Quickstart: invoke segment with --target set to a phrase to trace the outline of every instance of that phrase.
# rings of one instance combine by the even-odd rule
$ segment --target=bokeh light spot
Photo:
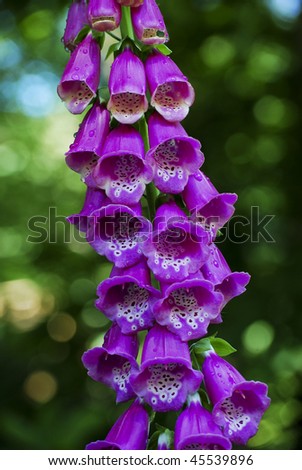
[[[48,332],[50,337],[54,340],[58,342],[66,342],[73,338],[76,332],[77,327],[76,322],[70,315],[63,313],[56,315],[49,319],[47,326]]]
[[[47,38],[53,31],[54,25],[54,17],[53,13],[49,10],[39,10],[31,14],[24,19],[21,24],[21,29],[26,39],[35,41]]]
[[[58,388],[57,381],[53,375],[48,372],[44,371],[37,371],[29,375],[26,380],[24,384],[24,390],[27,396],[36,402],[42,404],[49,402],[55,395]]]
[[[235,49],[233,43],[223,37],[217,36],[211,36],[203,44],[200,49],[200,53],[201,57],[208,67],[213,68],[218,68],[223,67],[227,65],[231,62],[235,55]]]
[[[257,120],[261,125],[274,127],[285,128],[291,126],[295,122],[296,116],[296,111],[292,103],[282,99],[270,95],[266,95],[257,102],[254,107],[254,115]]]
[[[272,327],[269,323],[260,320],[253,323],[244,331],[243,336],[243,343],[246,350],[251,353],[256,355],[265,352],[271,345],[273,341],[274,337],[274,331]]]

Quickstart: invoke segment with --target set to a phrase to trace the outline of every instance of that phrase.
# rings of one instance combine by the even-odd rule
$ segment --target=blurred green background
[[[1,0],[1,27],[0,58],[1,79],[0,90],[1,119],[0,184],[1,217],[0,242],[1,271],[0,296],[0,449],[82,449],[88,441],[103,438],[126,405],[115,406],[113,392],[88,378],[80,360],[83,350],[101,342],[108,321],[94,308],[96,286],[111,268],[82,241],[76,241],[63,218],[81,208],[85,189],[78,176],[65,167],[64,157],[80,119],[69,114],[56,95],[56,86],[68,57],[60,41],[64,27],[68,1]],[[247,378],[268,382],[272,404],[263,420],[258,435],[249,441],[250,449],[301,449],[302,340],[302,317],[300,308],[301,278],[301,146],[301,63],[302,31],[301,2],[297,0],[160,0],[171,39],[169,45],[174,52],[172,56],[196,88],[196,101],[185,123],[188,133],[202,141],[207,161],[203,168],[220,191],[238,192],[239,196],[235,214],[250,218],[251,206],[259,206],[260,216],[276,215],[268,228],[276,243],[248,242],[237,244],[226,241],[220,247],[234,270],[248,270],[252,277],[247,293],[228,304],[224,314],[225,321],[217,331],[239,351],[230,359]],[[39,243],[28,243],[28,219],[40,215],[39,226],[48,228],[49,207],[57,208],[57,234],[53,220],[49,228],[50,238]],[[169,418],[161,416],[159,422],[173,426],[174,414]],[[103,64],[103,77],[107,75],[110,64]]]

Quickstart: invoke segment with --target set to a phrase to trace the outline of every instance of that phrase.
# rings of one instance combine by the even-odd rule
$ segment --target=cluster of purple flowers
[[[146,449],[149,431],[148,405],[156,412],[180,411],[187,401],[186,409],[180,413],[176,421],[174,445],[175,449],[230,449],[233,443],[244,444],[255,434],[262,416],[269,404],[266,385],[260,382],[246,381],[233,366],[217,355],[213,349],[206,352],[202,370],[194,370],[190,356],[189,341],[202,339],[207,333],[209,325],[222,322],[222,308],[233,298],[244,292],[250,276],[243,272],[232,272],[222,254],[214,242],[219,230],[233,215],[237,194],[219,193],[208,178],[200,170],[204,160],[200,142],[188,135],[181,124],[194,100],[194,89],[172,59],[158,49],[169,39],[165,24],[155,0],[75,0],[69,9],[64,39],[65,46],[72,52],[58,87],[58,93],[70,112],[78,115],[90,106],[66,155],[67,166],[79,173],[87,188],[83,209],[67,219],[83,233],[96,252],[114,263],[110,277],[98,285],[96,307],[112,321],[112,326],[106,334],[103,345],[86,351],[82,359],[90,377],[111,387],[116,393],[117,403],[134,399],[130,407],[116,422],[104,440],[91,443],[86,449]],[[136,35],[122,42],[111,68],[108,85],[110,97],[106,103],[101,99],[98,91],[101,65],[100,35],[114,30],[120,25],[123,15],[127,15]],[[145,216],[141,201],[147,188],[166,194],[151,221]],[[203,381],[213,408],[211,412],[203,407],[198,392]],[[140,345],[138,333],[146,330],[140,364],[136,361]],[[158,440],[158,449],[170,448],[163,432]],[[87,36],[78,40],[83,30]],[[150,212],[154,203],[149,197]]]

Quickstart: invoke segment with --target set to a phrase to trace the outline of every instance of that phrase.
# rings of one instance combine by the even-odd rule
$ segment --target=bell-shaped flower
[[[143,4],[144,0],[117,0],[117,2],[123,6],[137,7]]]
[[[160,433],[158,437],[158,441],[157,450],[171,450],[171,449],[173,442],[173,434],[170,430],[166,429],[164,432],[164,430]]]
[[[116,120],[123,124],[132,124],[141,118],[148,108],[148,102],[146,96],[146,80],[144,66],[141,60],[127,47],[121,54],[117,56],[112,65],[109,78],[109,85],[110,99],[108,103],[108,109]]]
[[[210,281],[215,285],[215,289],[223,294],[224,298],[223,307],[233,298],[240,295],[245,292],[246,286],[250,280],[250,275],[245,272],[232,272],[221,252],[213,242],[210,246],[210,256],[201,268],[201,272],[205,279]]]
[[[134,371],[131,375],[130,382],[136,394],[152,407],[155,412],[165,412],[173,410],[178,410],[182,407],[186,400],[188,395],[197,391],[203,378],[202,373],[192,368],[188,344],[182,341],[175,335],[167,330],[166,328],[156,324],[149,332],[146,337],[143,348],[141,366],[139,371]]]
[[[78,35],[86,24],[88,26],[87,5],[86,0],[73,0],[73,1],[69,8],[66,21],[66,25],[64,33],[62,40],[66,49],[72,51],[75,49],[76,45],[75,41]]]
[[[185,213],[173,202],[168,202],[160,206],[157,211],[154,223],[154,230],[145,241],[143,248],[144,254],[148,259],[148,264],[157,279],[163,282],[173,282],[182,281],[192,273],[196,273],[209,256],[209,249],[207,245],[209,242],[209,234],[201,227],[196,225],[189,221]]]
[[[137,399],[118,419],[109,432],[104,440],[92,442],[86,446],[86,450],[146,450],[149,431],[149,420],[148,413]]]
[[[81,174],[83,178],[87,177],[96,163],[97,159],[101,156],[101,151],[107,136],[109,132],[110,114],[104,106],[97,100],[86,114],[76,134],[74,142],[71,144],[66,156],[66,163],[71,169]]]
[[[144,155],[144,144],[141,136],[139,132],[131,126],[124,125],[120,125],[110,132],[105,142],[103,149],[103,154],[96,166],[93,175],[98,187],[105,190],[108,197],[115,203],[129,205],[133,205],[139,202],[145,190],[146,184],[152,182],[153,173],[152,168],[146,163]]]
[[[199,395],[196,393],[188,398],[188,407],[178,416],[175,427],[175,438],[174,440],[175,450],[230,450],[232,447],[230,440],[223,436],[223,434],[213,419],[212,414],[201,405]]]
[[[163,294],[163,298],[157,301],[154,306],[154,316],[157,322],[166,327],[183,341],[188,341],[194,339],[198,339],[206,335],[208,327],[210,323],[217,323],[222,321],[220,314],[223,300],[222,294],[214,291],[214,287],[212,283],[201,279],[197,272],[183,281],[168,285],[162,285]]]
[[[219,193],[209,179],[200,170],[198,173],[189,177],[188,183],[184,189],[182,196],[187,208],[192,214],[192,219],[204,226],[212,227],[211,228],[216,236],[216,234],[218,229],[224,226],[227,221],[231,218],[235,210],[234,205],[239,197],[234,193]]]
[[[109,31],[115,30],[120,25],[121,19],[121,6],[114,0],[89,0],[88,9],[88,18],[92,28],[100,32]]]
[[[62,77],[57,89],[59,97],[64,101],[67,108],[72,114],[81,114],[96,95],[100,79],[100,51],[99,46],[90,32],[72,53],[63,73]]]
[[[89,225],[87,233],[87,240],[89,243],[98,254],[106,256],[108,260],[114,263],[119,268],[125,268],[137,263],[143,256],[142,245],[151,230],[151,224],[147,219],[142,216],[141,206],[138,205],[131,208],[127,206],[110,204],[92,213],[90,217],[91,222]]]
[[[116,401],[120,402],[129,400],[136,396],[129,381],[130,376],[132,371],[138,369],[136,361],[136,357],[138,352],[138,341],[136,335],[124,335],[121,331],[118,325],[114,324],[105,335],[104,342],[102,347],[95,347],[85,352],[82,357],[82,362],[88,371],[88,375],[94,380],[105,384],[116,391]]]
[[[262,382],[246,381],[242,376],[232,365],[222,358],[217,355],[214,351],[210,351],[206,355],[203,365],[204,380],[207,393],[214,406],[212,412],[214,420],[218,426],[222,428],[225,436],[235,443],[241,445],[245,445],[250,438],[257,432],[259,424],[263,415],[270,403],[270,398],[267,396],[268,386]]]
[[[142,5],[137,8],[133,8],[131,11],[133,27],[136,36],[143,44],[148,45],[162,44],[167,42],[169,39],[169,37],[164,20],[160,10],[155,0],[145,0]]]
[[[129,334],[150,328],[154,324],[153,309],[153,304],[159,297],[160,293],[151,284],[150,272],[145,261],[141,262],[127,269],[113,267],[110,278],[105,280],[98,285],[97,294],[99,298],[96,302],[96,307],[100,310],[111,320],[116,322],[119,326],[124,334]]]
[[[189,176],[197,172],[204,161],[204,156],[200,150],[201,146],[199,141],[188,136],[188,135],[180,123],[172,123],[167,121],[156,112],[149,119],[148,126],[150,145],[151,149],[146,153],[146,161],[152,166],[154,174],[154,185],[161,191],[167,193],[176,194],[182,192],[187,184]]]
[[[166,56],[158,51],[153,51],[146,60],[145,67],[148,85],[151,95],[151,104],[166,120],[174,122],[181,121],[186,117],[189,111],[189,107],[193,104],[195,97],[194,89],[187,79],[170,57]]]
[[[67,217],[67,221],[72,224],[76,226],[79,231],[86,233],[90,222],[94,218],[91,215],[93,212],[108,204],[108,199],[105,194],[104,191],[97,188],[93,188],[87,187],[85,199],[83,207],[80,212],[76,214],[72,214],[71,216]]]

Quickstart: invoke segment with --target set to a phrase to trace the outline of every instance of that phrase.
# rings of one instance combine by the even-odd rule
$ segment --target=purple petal
[[[85,25],[88,25],[87,9],[87,5],[85,0],[78,0],[80,1],[75,1],[70,5],[66,21],[66,25],[64,33],[62,40],[65,47],[71,51],[72,51],[76,48],[75,40],[78,35]]]
[[[154,174],[154,183],[159,190],[166,193],[176,194],[183,191],[188,181],[189,175],[195,174],[204,161],[204,157],[200,150],[201,146],[199,141],[188,136],[180,123],[171,123],[162,118],[158,113],[154,113],[150,118],[148,123],[151,148],[146,155],[146,161],[152,166]]]
[[[101,154],[102,148],[109,131],[110,114],[103,105],[102,106],[97,100],[87,113],[82,123],[81,123],[73,144],[71,144],[66,156],[66,163],[71,169],[82,174],[83,179],[91,172],[91,168],[96,164],[98,158]]]
[[[81,114],[96,95],[100,79],[100,48],[90,32],[81,43],[76,48],[72,53],[63,74],[57,90],[60,97],[70,112],[74,114]]]
[[[167,327],[170,331],[179,336],[182,341],[186,341],[200,338],[206,335],[209,324],[214,322],[221,321],[220,313],[224,296],[215,294],[213,285],[209,282],[194,278],[193,274],[190,279],[169,286],[165,291],[164,298],[156,302],[154,306],[154,315],[157,322],[162,325]]]
[[[238,198],[236,194],[230,193],[224,193],[220,194],[213,185],[208,177],[207,178],[200,170],[196,175],[190,176],[187,185],[184,189],[182,196],[185,203],[190,212],[193,213],[193,220],[204,225],[213,227],[216,233],[232,216],[234,212],[234,205]]]
[[[148,102],[146,96],[146,80],[144,66],[141,61],[130,49],[126,48],[113,62],[109,78],[109,83],[110,99],[108,103],[108,109],[118,121],[124,124],[134,124],[148,110]]]
[[[138,262],[143,257],[142,246],[145,239],[151,231],[151,226],[150,222],[130,207],[111,204],[92,213],[90,219],[92,219],[87,232],[87,240],[98,254],[106,256],[110,262],[114,262],[116,266],[122,268],[130,266]]]
[[[210,246],[210,255],[208,259],[201,268],[201,271],[205,279],[210,281],[215,285],[215,289],[224,295],[224,306],[233,298],[245,292],[245,288],[250,279],[250,275],[248,273],[240,272],[232,272],[221,252],[213,242]]]
[[[137,37],[143,44],[150,45],[161,44],[166,43],[169,39],[169,37],[163,17],[159,8],[155,0],[148,0],[143,2],[143,4],[137,8],[131,10],[133,27],[135,33]]]
[[[183,405],[187,398],[188,394],[196,392],[200,385],[202,378],[202,374],[198,371],[193,370],[191,365],[189,349],[187,343],[181,342],[179,338],[163,327],[156,325],[149,331],[143,347],[141,368],[139,372],[134,371],[130,379],[130,382],[136,394],[145,400],[155,411],[164,412],[172,410],[179,410]]]
[[[193,104],[195,97],[194,89],[187,79],[182,73],[175,63],[168,57],[155,50],[147,59],[145,65],[147,80],[151,95],[151,104],[166,120],[174,122],[183,120],[187,115],[189,111],[189,107]]]
[[[77,214],[74,214],[66,218],[68,222],[75,225],[79,231],[87,232],[89,221],[89,217],[95,210],[99,209],[108,202],[108,200],[103,190],[96,189],[88,187],[86,191],[86,195],[83,207],[81,211]]]
[[[144,146],[142,138],[139,133],[132,126],[121,125],[110,133],[106,140],[103,151],[103,155],[98,162],[94,171],[94,177],[99,187],[105,190],[107,195],[113,202],[121,204],[132,205],[138,203],[144,193],[146,184],[152,181],[153,174],[152,170],[144,159]]]
[[[191,223],[186,217],[185,213],[178,208],[175,203],[168,203],[161,206],[156,214],[155,225],[155,230],[144,243],[143,251],[148,260],[148,265],[153,272],[156,278],[164,282],[175,282],[183,280],[191,274],[198,271],[209,255],[209,249],[207,245],[209,238],[209,234],[199,227]]]
[[[99,298],[96,303],[96,307],[100,310],[112,321],[116,321],[124,334],[129,334],[150,328],[154,324],[153,307],[155,301],[159,296],[159,292],[151,286],[150,274],[145,262],[142,262],[127,269],[121,269],[113,268],[110,279],[107,279],[100,284],[97,291]],[[146,277],[149,278],[146,283]]]
[[[86,450],[145,450],[147,446],[148,435],[149,431],[149,418],[147,412],[140,403],[136,400],[119,418],[108,433],[105,440],[93,442],[86,446]]]
[[[194,395],[187,408],[181,413],[177,419],[175,427],[175,435],[174,444],[176,450],[228,450],[232,448],[231,442],[225,437],[223,435],[220,429],[214,421],[211,413],[202,407],[199,400]]]
[[[115,29],[119,26],[121,19],[121,9],[120,5],[115,2],[115,0],[90,0],[88,7],[88,17],[92,28],[101,32],[106,31],[111,31]]]
[[[85,352],[82,357],[83,364],[88,370],[88,375],[96,381],[103,383],[107,385],[116,391],[116,402],[126,401],[134,397],[135,395],[129,381],[130,375],[132,371],[137,369],[137,365],[135,360],[138,350],[138,342],[136,336],[123,335],[118,326],[114,324],[106,335],[104,341],[103,347],[96,347]]]
[[[214,403],[213,414],[215,422],[222,428],[225,435],[232,441],[237,444],[245,445],[248,440],[256,433],[263,414],[270,404],[270,400],[267,395],[267,385],[260,382],[246,381],[234,367],[215,353],[212,352],[207,355],[203,364],[203,370],[206,389],[210,399]]]

